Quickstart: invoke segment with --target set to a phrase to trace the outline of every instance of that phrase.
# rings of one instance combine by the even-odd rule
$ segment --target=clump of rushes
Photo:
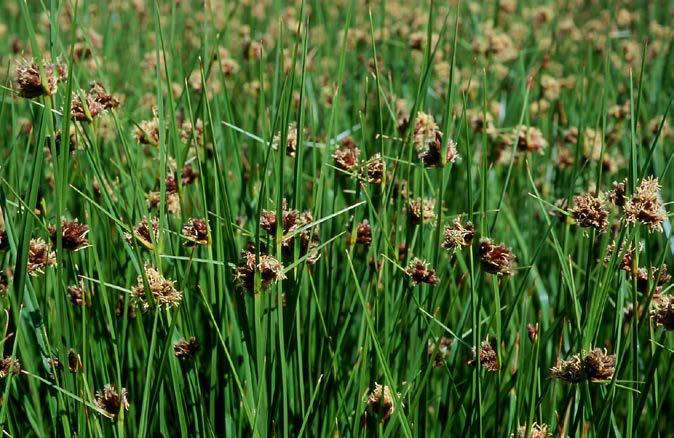
[[[573,197],[572,217],[580,227],[589,228],[593,228],[603,233],[608,228],[608,211],[605,206],[605,202],[602,198],[595,196],[590,193],[579,195]]]
[[[255,287],[254,283],[255,271],[259,272],[262,288],[267,288],[273,283],[280,281],[286,278],[283,272],[283,264],[270,255],[260,254],[258,262],[256,264],[256,254],[246,250],[242,254],[242,260],[235,269],[235,277],[241,287],[251,293],[255,292]]]
[[[41,238],[35,238],[30,241],[28,254],[27,273],[33,276],[44,273],[44,269],[47,267],[56,265],[56,255],[49,244]]]
[[[180,339],[174,346],[174,352],[176,357],[180,359],[187,359],[193,357],[199,349],[199,344],[195,336],[188,339]]]
[[[366,163],[366,180],[370,183],[377,184],[381,184],[383,180],[385,172],[385,163],[379,152],[370,158]]]
[[[133,131],[133,135],[136,140],[139,144],[145,145],[158,146],[159,144],[159,119],[155,117],[154,119],[142,121],[136,125]]]
[[[533,423],[530,428],[528,437],[526,434],[527,426],[519,426],[517,432],[518,438],[546,438],[550,436],[549,425],[543,424]]]
[[[650,316],[658,326],[662,326],[669,331],[674,331],[674,296],[670,295],[655,294],[652,303],[652,308],[650,312]]]
[[[15,75],[18,93],[21,97],[32,99],[41,96],[49,96],[55,94],[57,90],[57,84],[67,78],[67,67],[63,64],[56,64],[43,62],[42,69],[44,77],[41,76],[40,68],[37,63],[31,60],[25,60],[17,64]]]
[[[367,219],[366,219],[357,225],[356,232],[356,243],[368,246],[372,243],[372,228]]]
[[[114,420],[122,410],[128,410],[129,406],[127,398],[127,392],[125,388],[122,388],[120,392],[112,384],[105,384],[103,389],[96,391],[95,397],[96,405],[105,412]]]
[[[76,285],[71,285],[67,287],[67,291],[70,302],[74,305],[78,307],[86,306],[89,307],[92,305],[94,292],[89,290],[85,287],[83,283]]]
[[[297,126],[295,122],[291,122],[288,127],[286,143],[286,155],[291,157],[295,157],[297,150],[298,131]],[[279,132],[274,135],[272,142],[272,148],[276,150],[279,148],[281,140],[281,133]]]
[[[470,222],[462,224],[459,218],[456,218],[451,225],[447,225],[444,229],[442,247],[450,251],[455,251],[462,248],[469,247],[472,243],[475,234],[474,225]]]
[[[450,353],[450,349],[452,342],[452,338],[443,337],[438,340],[429,340],[427,346],[427,354],[432,358],[433,362],[433,366],[436,368],[443,366],[445,359],[449,357]]]
[[[367,396],[367,401],[369,414],[381,422],[385,422],[392,416],[395,411],[395,407],[391,390],[389,386],[380,384],[376,382],[374,388]]]
[[[405,270],[405,272],[410,278],[414,286],[424,283],[432,285],[436,285],[440,281],[434,270],[429,268],[429,263],[422,259],[415,257],[409,263]]]
[[[623,207],[624,213],[624,220],[630,224],[641,223],[648,227],[649,232],[656,231],[662,231],[662,223],[667,219],[667,215],[660,197],[660,191],[661,187],[657,178],[651,176],[641,181],[634,193],[630,198],[626,200]]]
[[[415,225],[423,223],[433,223],[436,217],[435,212],[435,200],[432,198],[418,198],[409,200],[409,214],[411,223]]]
[[[607,354],[606,349],[595,348],[583,357],[577,354],[566,360],[558,359],[556,365],[550,369],[552,377],[556,378],[568,383],[579,383],[585,380],[594,381],[604,381],[611,380],[615,372],[615,364],[616,356]]]
[[[0,378],[4,378],[10,375],[18,375],[21,370],[20,362],[16,359],[11,357],[5,357],[0,360]]]
[[[208,223],[205,219],[197,218],[192,218],[182,227],[182,235],[186,238],[185,246],[206,245],[209,243],[209,228]]]
[[[150,251],[154,249],[154,245],[157,241],[159,236],[159,222],[157,217],[153,217],[148,220],[145,216],[133,229],[133,236],[129,233],[125,233],[124,238],[130,245],[134,237],[141,243],[143,247]]]
[[[89,229],[87,225],[78,223],[78,219],[71,221],[62,220],[61,223],[62,248],[71,251],[78,251],[90,246],[87,236]],[[56,246],[57,238],[57,227],[54,225],[49,225],[48,229],[53,247]]]
[[[481,264],[484,270],[489,273],[498,275],[500,276],[513,274],[516,266],[516,257],[509,248],[502,244],[496,244],[489,238],[480,238],[478,253]]]
[[[357,166],[359,161],[360,151],[353,140],[349,137],[341,141],[341,146],[336,149],[332,156],[335,162],[336,167],[347,172],[351,172]]]
[[[167,308],[178,306],[182,299],[182,295],[174,286],[175,282],[164,278],[158,270],[150,265],[146,264],[144,268],[145,277],[147,281],[148,288],[157,306]],[[149,309],[150,305],[145,292],[145,287],[142,274],[137,277],[137,283],[132,289],[132,295],[137,303],[145,310]]]
[[[90,88],[84,97],[84,102],[79,95],[74,95],[72,101],[71,112],[71,116],[75,121],[89,122],[105,111],[118,107],[121,102],[116,98],[108,93],[100,82],[95,81],[90,84]]]

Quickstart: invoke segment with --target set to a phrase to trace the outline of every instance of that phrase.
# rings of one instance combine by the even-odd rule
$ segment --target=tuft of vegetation
[[[674,71],[671,1],[431,1],[357,0],[239,1],[16,0],[0,3],[0,405],[0,426],[5,436],[519,436],[670,436],[667,413],[674,411],[674,292],[667,266],[674,262],[670,199],[674,196],[672,102]]]

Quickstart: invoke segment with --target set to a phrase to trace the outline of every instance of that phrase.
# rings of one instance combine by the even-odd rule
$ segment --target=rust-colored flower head
[[[194,169],[191,163],[186,163],[182,169],[181,182],[182,186],[186,186],[191,184],[195,182],[199,174]]]
[[[500,368],[500,364],[498,359],[498,355],[493,345],[488,340],[484,340],[481,344],[479,352],[480,362],[482,367],[486,370],[490,372],[497,372]]]
[[[235,276],[241,287],[251,293],[255,291],[254,278],[256,270],[260,276],[262,288],[267,288],[273,283],[280,281],[286,278],[283,272],[283,265],[276,259],[270,255],[260,254],[258,262],[256,265],[256,254],[245,250],[242,254],[242,260],[235,269]]]
[[[333,159],[334,157],[336,167],[345,171],[350,172],[358,165],[360,153],[359,149],[350,137],[345,139],[341,142],[341,146],[337,148],[333,154]]]
[[[209,228],[208,223],[205,219],[197,218],[192,218],[183,226],[182,233],[186,239],[185,246],[206,245],[209,243]]]
[[[102,390],[96,391],[95,397],[96,405],[108,414],[111,418],[115,419],[122,410],[128,410],[129,406],[127,398],[127,392],[125,388],[122,388],[120,392],[112,384],[105,384]]]
[[[405,272],[410,278],[414,286],[424,283],[432,285],[438,284],[440,280],[437,276],[434,270],[429,268],[429,263],[422,259],[414,257],[409,263],[405,270]]]
[[[589,192],[584,194],[573,197],[573,201],[572,216],[576,222],[580,227],[593,228],[603,233],[608,228],[608,213],[603,200],[599,197],[594,196]]]
[[[527,426],[519,426],[517,433],[518,438],[547,438],[550,436],[549,425],[543,424],[533,423],[530,428],[528,437],[526,434]]]
[[[18,90],[18,94],[23,97],[31,99],[41,96],[49,96],[56,93],[58,82],[63,81],[67,76],[67,67],[63,64],[53,64],[44,62],[42,66],[44,77],[41,76],[40,68],[37,63],[30,60],[26,60],[19,63],[16,68],[16,82]]]
[[[90,247],[89,242],[86,236],[89,231],[89,227],[84,224],[80,224],[76,218],[75,220],[71,221],[62,220],[61,225],[62,245],[63,249],[71,251],[78,251]],[[57,238],[56,234],[57,230],[55,225],[50,225],[48,229],[53,246],[56,247]]]
[[[199,349],[199,343],[195,337],[191,337],[188,339],[180,339],[174,346],[174,352],[176,357],[180,359],[187,359],[193,357]]]
[[[372,229],[367,219],[366,219],[357,225],[356,232],[356,243],[368,246],[372,243]]]
[[[71,117],[77,121],[91,121],[100,114],[107,110],[115,108],[120,105],[120,101],[115,97],[107,93],[107,92],[101,83],[95,81],[90,84],[90,88],[84,97],[84,102],[78,94],[73,95],[71,109]]]
[[[366,164],[366,178],[368,182],[375,184],[381,184],[385,173],[385,163],[381,155],[377,153],[368,160]]]
[[[415,225],[423,223],[432,223],[436,220],[435,209],[435,200],[431,198],[417,198],[415,199],[411,199],[409,203],[409,214],[411,223]]]
[[[649,177],[641,181],[634,194],[626,201],[623,208],[624,212],[624,220],[630,224],[641,223],[648,227],[649,232],[656,231],[662,231],[662,224],[667,219],[667,215],[660,197],[660,185],[657,178],[653,177]]]
[[[509,248],[502,244],[496,244],[490,239],[485,237],[480,239],[478,253],[483,269],[487,272],[501,276],[506,275],[513,275],[516,265],[515,263],[516,257]]]
[[[260,218],[260,227],[266,231],[270,234],[275,233],[277,224],[277,217],[276,212],[269,210],[262,210]]]
[[[618,207],[623,207],[625,203],[625,199],[627,183],[627,179],[626,178],[621,182],[614,181],[612,184],[612,189],[607,193],[607,197],[609,201],[613,204]]]
[[[662,326],[669,331],[674,331],[674,296],[670,295],[655,294],[653,298],[652,303],[652,308],[650,312],[650,316],[658,326]]]
[[[585,377],[583,364],[580,355],[576,354],[566,360],[558,359],[556,365],[550,369],[552,377],[556,378],[568,383],[580,383]]]
[[[10,375],[18,375],[21,371],[21,367],[20,363],[17,359],[10,357],[5,357],[0,360],[0,378],[4,378]]]
[[[160,307],[169,308],[174,307],[179,305],[182,299],[182,293],[177,290],[174,286],[175,282],[164,278],[158,270],[147,263],[144,268],[145,277],[147,280],[148,289],[154,300],[154,304]],[[137,279],[137,284],[133,287],[131,292],[134,299],[144,310],[149,309],[150,303],[147,298],[143,276],[139,275]]]
[[[67,291],[70,302],[74,305],[78,307],[86,306],[89,307],[92,305],[94,292],[87,289],[83,283],[76,285],[71,285],[67,287]]]
[[[297,126],[295,122],[291,122],[288,127],[286,142],[286,155],[291,157],[295,157],[297,150],[298,130]],[[272,142],[272,148],[276,150],[278,149],[281,141],[281,133],[279,132],[274,135]]]
[[[156,117],[150,120],[142,121],[136,125],[133,131],[133,135],[136,140],[139,144],[157,146],[159,145],[159,139],[160,135],[159,130],[159,119]]]
[[[375,387],[367,396],[368,409],[371,415],[378,419],[381,422],[385,422],[392,416],[395,411],[395,407],[392,393],[390,387],[386,385],[382,385],[375,382]]]
[[[460,219],[456,218],[451,225],[447,225],[444,229],[442,247],[450,251],[454,251],[471,245],[475,234],[474,225],[470,222],[466,222],[465,225],[461,223]]]
[[[433,366],[436,368],[443,366],[445,359],[449,357],[450,353],[450,349],[452,342],[452,338],[443,337],[437,340],[429,340],[427,346],[427,354],[432,358],[433,362]]]
[[[612,379],[615,371],[615,364],[616,356],[607,354],[606,349],[595,348],[584,357],[584,364],[585,374],[590,381],[604,381]]]
[[[157,217],[153,217],[148,220],[145,216],[134,228],[133,235],[126,233],[124,235],[125,240],[131,244],[134,237],[140,242],[143,247],[150,251],[154,249],[154,244],[158,241],[159,235],[159,222]]]
[[[35,239],[31,239],[29,246],[27,269],[28,274],[34,276],[44,273],[44,268],[50,266],[56,266],[56,255],[49,244],[45,242],[42,238],[37,238]]]

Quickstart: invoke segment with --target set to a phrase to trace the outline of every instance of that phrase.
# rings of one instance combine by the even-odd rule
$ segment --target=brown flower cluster
[[[28,255],[27,271],[29,275],[35,276],[39,274],[43,274],[46,267],[52,266],[56,266],[56,255],[49,244],[41,238],[36,238],[30,240]]]
[[[502,244],[496,244],[489,238],[484,237],[480,239],[478,253],[482,267],[486,272],[500,276],[513,274],[516,266],[516,257],[509,248]]]
[[[112,384],[105,384],[103,389],[96,391],[95,397],[96,405],[105,412],[114,420],[122,410],[128,410],[129,404],[127,398],[127,392],[125,388],[122,388],[120,392]]]
[[[174,352],[176,357],[180,359],[186,359],[191,358],[195,355],[199,348],[199,343],[195,337],[191,337],[188,339],[180,339],[174,346]]]
[[[528,437],[526,433],[527,427],[525,426],[519,426],[517,430],[517,434],[518,438],[548,438],[550,435],[549,427],[547,424],[543,424],[533,423],[529,429],[529,433]]]
[[[76,218],[75,220],[71,221],[61,220],[61,227],[62,245],[63,249],[70,251],[77,251],[89,247],[89,242],[86,236],[89,231],[89,227],[84,224],[80,224]],[[49,225],[48,229],[53,246],[56,247],[57,241],[57,227],[54,225]]]
[[[424,283],[432,285],[438,284],[440,280],[437,276],[434,270],[429,268],[429,263],[422,259],[414,257],[409,263],[405,270],[405,272],[410,278],[414,286]]]
[[[134,238],[138,240],[144,248],[150,251],[154,250],[154,244],[158,241],[159,235],[159,222],[157,217],[152,217],[148,220],[145,216],[133,229],[133,236],[129,233],[124,233],[124,239],[131,244]]]
[[[283,269],[283,264],[270,255],[264,254],[259,254],[259,259],[256,263],[256,253],[245,250],[242,254],[242,259],[235,269],[235,277],[241,287],[251,293],[256,292],[255,287],[255,272],[259,273],[262,288],[265,289],[273,283],[280,281],[286,278]]]
[[[608,228],[608,211],[605,206],[605,202],[602,198],[595,196],[590,193],[586,193],[581,195],[575,196],[573,198],[572,216],[576,222],[580,227],[593,228],[603,233]]]
[[[352,138],[348,137],[342,141],[340,147],[337,148],[333,154],[333,158],[335,162],[336,167],[347,172],[351,172],[359,165],[360,150],[356,145]]]
[[[413,225],[433,223],[436,219],[435,208],[435,199],[431,198],[417,198],[409,200],[409,211],[410,221]]]
[[[450,350],[452,342],[452,338],[443,337],[437,340],[429,340],[427,346],[427,354],[431,357],[433,361],[433,365],[435,368],[442,367],[446,358],[448,358],[451,352]]]
[[[368,410],[370,414],[381,422],[385,422],[392,416],[395,411],[395,407],[392,392],[389,386],[380,384],[376,382],[373,391],[372,389],[367,396]]]
[[[93,304],[93,299],[94,291],[87,289],[83,283],[76,285],[71,285],[67,287],[67,291],[70,302],[74,305],[78,307],[87,306],[85,307],[89,307]]]
[[[79,95],[75,94],[72,99],[71,112],[71,116],[74,120],[84,122],[90,122],[96,117],[105,111],[116,108],[120,105],[120,101],[115,97],[109,94],[100,82],[95,81],[90,84],[90,88],[83,100]]]
[[[440,130],[432,115],[423,112],[419,112],[416,117],[413,135],[413,143],[417,152],[419,159],[423,162],[424,166],[429,168],[442,166],[446,163],[453,163],[458,157],[456,147],[456,143],[452,140],[448,141],[445,162],[442,159],[443,134]]]
[[[42,96],[50,96],[56,93],[57,89],[57,83],[65,80],[67,76],[67,67],[63,64],[56,64],[44,62],[42,65],[42,74],[38,64],[31,60],[25,60],[17,64],[15,75],[19,96],[30,99]]]
[[[291,122],[288,127],[287,133],[286,144],[286,155],[291,157],[295,157],[297,152],[298,144],[298,130],[296,122]],[[274,136],[272,140],[272,148],[278,151],[281,141],[281,132],[277,132]]]
[[[182,293],[177,290],[174,285],[175,282],[167,279],[155,268],[147,264],[143,267],[148,289],[154,300],[154,304],[160,307],[169,308],[174,307],[179,305],[182,299]],[[132,295],[136,302],[145,310],[149,309],[150,303],[147,298],[144,279],[142,275],[139,275],[136,284],[132,289]]]
[[[21,371],[21,367],[20,363],[17,359],[10,357],[5,357],[0,360],[0,378],[4,378],[10,375],[18,375]]]
[[[321,255],[315,250],[320,242],[319,235],[319,230],[317,226],[310,226],[314,221],[312,213],[309,211],[300,212],[299,210],[289,209],[284,199],[282,206],[282,225],[283,229],[282,246],[284,258],[292,258],[294,254],[294,250],[296,242],[299,244],[300,254],[302,256],[307,255],[307,263],[312,264],[316,263]],[[275,236],[277,228],[277,212],[270,210],[262,210],[260,218],[260,227],[266,231],[270,236]]]
[[[182,235],[186,238],[185,246],[206,245],[209,243],[209,228],[208,223],[205,219],[197,218],[192,218],[182,227]]]
[[[595,348],[582,358],[578,354],[571,356],[568,360],[558,359],[556,365],[550,369],[552,377],[556,378],[568,383],[579,383],[585,380],[594,381],[604,381],[611,380],[615,372],[615,364],[616,356],[607,354],[605,349]]]
[[[650,312],[650,316],[658,326],[663,326],[667,331],[674,331],[674,296],[670,295],[663,295],[657,294],[653,297],[652,308]]]
[[[649,232],[656,231],[661,231],[663,222],[667,219],[667,215],[660,197],[660,191],[661,187],[656,177],[648,177],[640,182],[632,196],[626,200],[623,207],[624,213],[624,220],[629,224],[641,223],[647,226]]]
[[[442,247],[450,251],[455,251],[462,248],[470,247],[475,235],[475,230],[473,225],[471,222],[461,223],[460,219],[456,218],[451,225],[447,225],[444,229]]]

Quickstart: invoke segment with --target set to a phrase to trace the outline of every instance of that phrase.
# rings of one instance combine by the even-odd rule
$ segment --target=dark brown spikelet
[[[129,405],[127,399],[127,392],[125,388],[122,388],[120,392],[112,384],[107,384],[100,390],[96,391],[95,397],[96,405],[108,414],[111,418],[115,419],[121,411],[123,409],[128,411]]]
[[[431,198],[418,198],[409,200],[409,214],[411,223],[415,225],[423,223],[433,223],[436,217],[435,212],[435,200]]]
[[[652,307],[650,312],[650,316],[658,326],[662,326],[669,331],[674,331],[674,296],[670,295],[662,295],[658,294],[653,296]]]
[[[549,425],[543,424],[533,423],[530,428],[528,436],[526,433],[527,427],[525,426],[518,426],[517,437],[520,438],[547,438],[550,436]]]
[[[626,250],[624,245],[622,245],[618,248],[616,248],[616,242],[614,241],[607,245],[605,257],[603,259],[604,264],[608,266],[614,256],[617,257],[624,253],[624,254],[618,265],[620,269],[630,273],[632,272],[632,266],[635,253],[641,253],[643,250],[643,245],[640,241],[636,250],[630,242]],[[615,253],[617,249],[618,253],[616,255]]]
[[[70,348],[68,355],[68,367],[70,372],[74,374],[82,370],[83,366],[80,355],[74,350]]]
[[[83,100],[79,95],[75,94],[72,99],[71,116],[74,120],[83,122],[87,121],[91,121],[96,117],[105,111],[118,107],[120,103],[118,99],[108,93],[100,82],[95,81],[90,84],[90,88]]]
[[[170,308],[178,306],[182,300],[182,293],[175,288],[175,282],[167,279],[155,268],[147,263],[144,268],[144,272],[150,294],[152,295],[155,305],[166,308]],[[131,291],[132,297],[145,311],[150,307],[150,303],[148,302],[145,290],[145,284],[143,280],[143,275],[138,275],[136,284]]]
[[[497,352],[493,346],[489,341],[486,340],[481,343],[479,354],[481,366],[485,369],[490,372],[497,372],[500,368]]]
[[[243,251],[242,255],[242,259],[239,264],[235,269],[235,277],[241,287],[251,293],[255,292],[254,275],[259,270],[262,288],[268,288],[271,284],[286,278],[283,272],[283,265],[273,257],[265,254],[260,254],[258,262],[256,265],[256,254],[248,251]]]
[[[392,393],[389,386],[379,384],[375,382],[375,386],[373,390],[369,392],[367,399],[368,409],[370,414],[381,422],[385,422],[392,416],[395,411],[395,407]]]
[[[8,236],[5,230],[1,230],[3,231],[0,231],[0,251],[4,251],[8,249],[9,247],[9,241]]]
[[[602,199],[594,196],[590,193],[587,193],[573,197],[573,201],[572,216],[576,222],[580,227],[593,228],[601,232],[606,231],[608,224],[608,212]]]
[[[533,324],[531,323],[527,325],[527,333],[529,338],[532,343],[536,343],[538,339],[539,325],[538,323]]]
[[[186,163],[182,169],[181,182],[182,186],[186,186],[191,184],[195,182],[198,177],[198,173],[194,169],[191,163]]]
[[[356,243],[368,246],[372,243],[372,230],[371,226],[367,220],[367,218],[357,225],[356,232]]]
[[[636,275],[637,290],[642,293],[649,293],[649,281],[655,288],[655,293],[660,293],[664,285],[671,280],[671,276],[668,272],[667,264],[663,264],[661,269],[652,266],[650,270],[643,268],[638,268]]]
[[[27,270],[28,274],[34,276],[45,273],[43,268],[56,265],[56,255],[49,244],[45,242],[42,238],[38,238],[30,240],[29,248]]]
[[[425,167],[433,167],[442,166],[442,157],[441,152],[443,139],[443,135],[433,117],[433,116],[419,111],[416,118],[414,130],[413,141],[415,147],[419,158],[423,163]]]
[[[352,171],[357,166],[359,161],[360,151],[351,138],[347,138],[342,141],[340,147],[336,149],[333,155],[336,167],[348,172]]]
[[[266,231],[270,234],[275,233],[277,224],[277,217],[276,212],[268,210],[262,210],[260,218],[260,227]]]
[[[125,232],[124,237],[127,242],[131,244],[134,238],[135,237],[141,244],[145,248],[150,251],[154,249],[154,245],[157,241],[159,236],[159,222],[157,217],[153,217],[148,220],[145,216],[134,228],[133,235]]]
[[[206,245],[209,243],[209,227],[207,222],[205,219],[197,218],[192,218],[183,226],[182,233],[186,239],[185,246]]]
[[[452,224],[445,227],[443,234],[443,238],[442,247],[450,251],[455,251],[462,248],[469,247],[472,243],[475,234],[474,225],[470,222],[462,224],[459,218],[456,218]]]
[[[75,220],[71,221],[62,220],[61,225],[62,245],[63,249],[71,251],[79,251],[79,250],[90,247],[87,237],[90,228],[84,224],[80,224],[76,218]],[[56,226],[50,225],[48,229],[53,247],[57,246]]]
[[[78,285],[71,285],[67,287],[67,291],[70,302],[74,305],[78,307],[86,306],[89,307],[92,305],[94,292],[87,289],[82,283]]]
[[[649,232],[656,231],[662,231],[662,224],[667,219],[667,215],[660,197],[660,185],[657,178],[653,177],[649,177],[641,181],[634,194],[626,201],[623,208],[624,212],[624,220],[630,224],[641,223],[648,227]]]
[[[501,276],[506,275],[511,275],[514,273],[516,257],[509,248],[502,244],[494,244],[492,240],[488,238],[481,238],[479,242],[479,248],[478,252],[481,264],[484,270],[487,272]]]
[[[414,286],[424,283],[432,285],[438,284],[440,280],[435,273],[435,271],[429,268],[429,263],[424,260],[414,257],[409,263],[405,270],[405,272],[410,278]]]
[[[18,64],[16,68],[16,81],[18,90],[18,94],[22,97],[31,99],[41,96],[48,96],[52,95],[56,92],[58,82],[63,81],[67,75],[67,67],[63,64],[59,64],[43,63],[43,67],[44,79],[41,75],[39,65],[32,61],[26,60]]]
[[[375,184],[381,184],[385,173],[385,163],[383,159],[380,154],[375,154],[367,161],[366,166],[366,178],[368,182]]]
[[[596,348],[584,357],[584,367],[587,378],[591,381],[604,381],[612,379],[615,371],[615,364],[616,356],[607,354],[606,349],[602,349]]]
[[[180,359],[187,359],[193,357],[199,349],[199,343],[195,337],[191,337],[188,339],[180,339],[174,346],[174,352],[176,357]]]
[[[20,363],[17,359],[10,357],[5,357],[0,360],[0,378],[4,378],[10,375],[17,375],[21,372],[21,368]]]
[[[618,207],[623,207],[625,203],[625,197],[627,184],[627,180],[626,178],[621,182],[614,181],[612,184],[612,189],[607,193],[607,197],[609,201],[613,204]]]
[[[572,355],[568,360],[558,359],[556,365],[550,369],[552,377],[556,378],[568,383],[580,383],[585,377],[582,361],[580,355]]]

